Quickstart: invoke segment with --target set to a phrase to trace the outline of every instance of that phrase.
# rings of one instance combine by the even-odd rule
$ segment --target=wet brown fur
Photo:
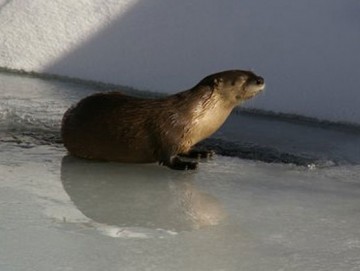
[[[136,163],[160,162],[172,168],[183,169],[190,165],[175,158],[177,154],[187,153],[193,145],[214,133],[223,123],[236,105],[257,94],[261,87],[249,94],[246,83],[254,84],[254,80],[262,79],[251,72],[243,71],[225,71],[205,78],[192,89],[160,99],[145,99],[128,96],[118,92],[100,93],[85,98],[65,113],[62,125],[62,135],[65,146],[71,154],[84,158],[90,159]],[[243,84],[243,90],[236,93],[230,86],[238,81],[247,78]],[[176,163],[185,163],[177,168]]]

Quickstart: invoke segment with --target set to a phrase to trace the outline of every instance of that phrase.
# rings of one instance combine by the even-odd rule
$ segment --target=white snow
[[[87,0],[72,1],[68,0],[31,0],[0,0],[0,66],[31,71],[44,72],[128,85],[144,89],[172,92],[188,88],[207,74],[221,70],[235,68],[252,69],[266,78],[267,92],[246,106],[279,112],[292,113],[336,121],[360,123],[360,75],[360,30],[360,2],[355,0],[343,1],[339,0],[299,1],[275,0],[232,0],[219,2],[215,0],[152,1],[140,0],[103,1]]]

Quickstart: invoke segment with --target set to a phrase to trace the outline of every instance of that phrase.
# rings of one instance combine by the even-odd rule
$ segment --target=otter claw
[[[212,158],[215,154],[216,153],[212,150],[192,150],[185,154],[180,154],[180,156],[189,158],[202,159],[207,159]]]
[[[193,170],[197,169],[198,165],[198,163],[194,162],[185,162],[186,164],[186,166],[185,170]]]
[[[174,163],[170,166],[168,166],[172,169],[179,170],[193,170],[197,169],[198,163],[194,162],[190,162],[180,161],[175,163]]]
[[[168,163],[160,162],[160,164],[165,165],[170,168],[176,170],[193,170],[197,169],[198,165],[198,163],[197,162],[193,162],[183,161],[177,157],[175,157]]]

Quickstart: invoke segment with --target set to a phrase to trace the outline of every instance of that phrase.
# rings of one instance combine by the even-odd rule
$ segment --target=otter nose
[[[256,78],[256,83],[257,85],[261,85],[264,84],[264,79],[263,78],[259,76],[259,77]]]

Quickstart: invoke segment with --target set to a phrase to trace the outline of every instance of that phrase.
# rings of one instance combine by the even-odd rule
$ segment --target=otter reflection
[[[211,195],[198,190],[191,180],[195,176],[186,172],[177,172],[151,165],[132,165],[113,163],[103,163],[84,160],[69,156],[65,156],[62,160],[61,177],[64,188],[77,208],[86,216],[98,223],[123,227],[140,227],[180,231],[200,228],[209,225],[217,225],[224,217],[223,208],[217,199]]]

